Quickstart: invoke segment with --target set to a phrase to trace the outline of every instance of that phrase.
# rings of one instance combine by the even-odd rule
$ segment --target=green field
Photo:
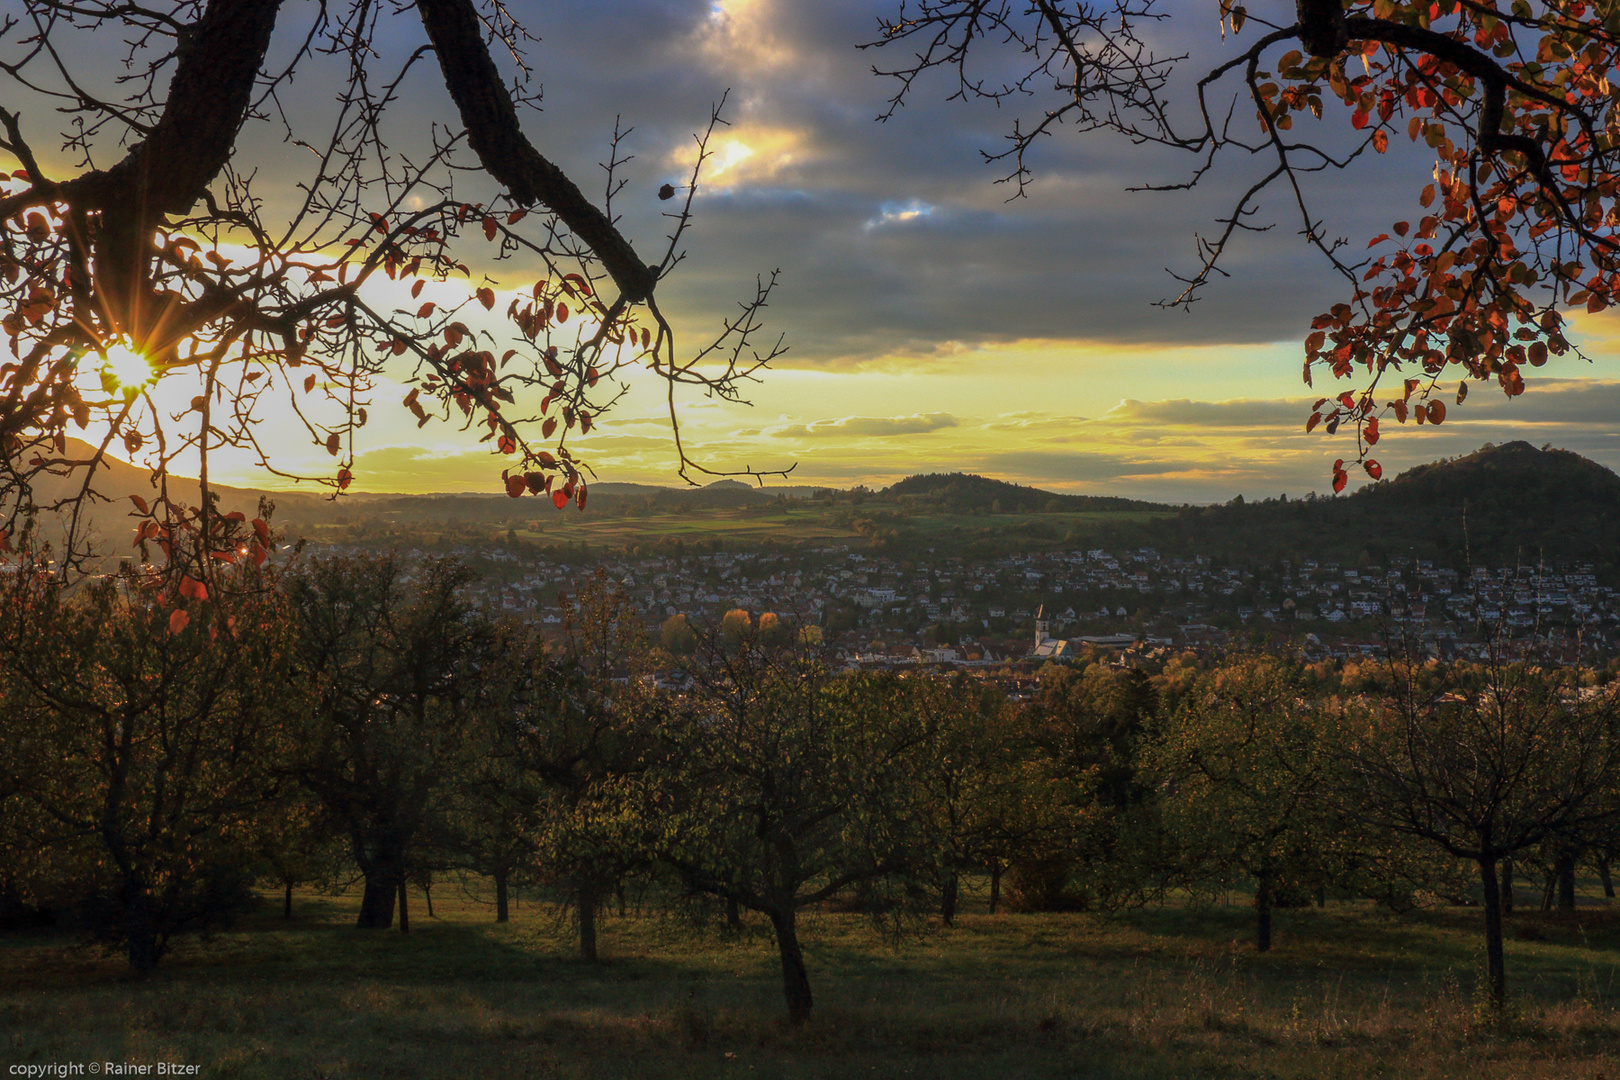
[[[718,541],[733,549],[846,543],[859,550],[873,547],[912,554],[931,547],[941,556],[968,554],[980,556],[1082,545],[1174,515],[1151,511],[1097,511],[1003,514],[963,514],[918,510],[876,500],[853,511],[848,507],[770,503],[755,507],[699,508],[637,514],[564,511],[490,500],[486,516],[439,517],[428,502],[411,510],[348,516],[342,521],[295,517],[289,527],[296,534],[318,540],[353,542],[372,538],[396,544],[450,542],[473,539],[494,543],[509,534],[518,541],[534,544],[584,543],[597,551],[678,540],[689,545]]]
[[[415,900],[411,934],[353,931],[353,897],[298,896],[294,920],[284,924],[274,904],[210,939],[185,941],[144,984],[128,981],[122,959],[44,932],[0,935],[0,1056],[8,1066],[80,1061],[193,1064],[208,1078],[719,1077],[1109,1077],[1190,1078],[1446,1077],[1589,1080],[1615,1076],[1620,928],[1617,912],[1594,905],[1562,919],[1535,913],[1515,915],[1509,936],[1510,1007],[1499,1019],[1476,1007],[1477,912],[1453,909],[1396,916],[1358,904],[1279,912],[1275,951],[1257,956],[1249,944],[1249,913],[1238,903],[1196,911],[1160,907],[1108,918],[1079,914],[963,916],[954,929],[922,928],[899,939],[881,937],[862,916],[826,913],[810,917],[808,958],[818,1003],[809,1024],[795,1030],[784,1022],[774,948],[762,926],[749,925],[737,939],[664,916],[609,915],[602,924],[603,963],[590,966],[571,958],[570,928],[549,905],[520,904],[510,924],[497,925],[481,900],[446,884],[435,890],[435,919]]]

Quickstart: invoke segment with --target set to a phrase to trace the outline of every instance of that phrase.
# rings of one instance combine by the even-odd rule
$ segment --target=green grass
[[[417,897],[410,935],[353,931],[354,897],[300,897],[290,924],[268,906],[227,932],[182,943],[150,980],[132,983],[119,960],[54,934],[0,936],[0,1065],[101,1061],[197,1063],[208,1078],[695,1077],[1105,1077],[1186,1078],[1447,1077],[1582,1080],[1614,1075],[1620,1028],[1612,1006],[1620,997],[1620,920],[1609,909],[1584,909],[1574,917],[1516,916],[1507,952],[1512,1002],[1503,1020],[1476,1007],[1478,912],[1442,909],[1398,917],[1358,906],[1279,912],[1274,952],[1255,955],[1245,908],[1149,909],[1109,919],[1085,915],[965,915],[951,931],[933,927],[896,941],[878,936],[859,915],[814,914],[806,928],[816,1013],[800,1030],[785,1025],[773,944],[760,925],[733,939],[660,916],[604,918],[600,965],[573,959],[571,929],[549,908],[524,903],[504,927],[475,898],[440,895],[430,920]]]

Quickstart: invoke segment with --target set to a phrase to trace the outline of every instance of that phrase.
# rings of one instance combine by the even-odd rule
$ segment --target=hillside
[[[1570,451],[1537,448],[1521,441],[1483,449],[1459,458],[1418,466],[1385,483],[1369,486],[1348,497],[1242,503],[1186,510],[1154,529],[1160,548],[1173,551],[1197,550],[1241,563],[1293,557],[1379,563],[1402,557],[1434,558],[1450,565],[1499,567],[1538,563],[1561,564],[1590,562],[1612,574],[1620,568],[1620,475]]]
[[[1065,495],[972,474],[952,473],[948,474],[920,474],[905,478],[884,490],[883,495],[911,504],[929,504],[949,511],[1013,513],[1161,510],[1166,508],[1158,504],[1117,497]]]

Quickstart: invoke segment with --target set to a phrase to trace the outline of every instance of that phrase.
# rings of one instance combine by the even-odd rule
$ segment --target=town
[[[482,572],[474,595],[491,609],[554,625],[562,623],[558,600],[599,569],[638,610],[655,642],[671,619],[683,618],[700,633],[734,610],[775,614],[788,625],[816,628],[836,659],[852,667],[923,665],[981,668],[1073,657],[1087,649],[1124,662],[1183,651],[1296,650],[1313,659],[1386,654],[1392,646],[1444,659],[1476,658],[1492,647],[1568,660],[1605,661],[1614,655],[1620,600],[1589,565],[1461,571],[1416,559],[1402,565],[1349,567],[1306,559],[1259,567],[1223,565],[1207,557],[1169,558],[1149,546],[1129,550],[1081,549],[973,560],[958,556],[875,554],[835,544],[751,551],[719,549],[640,557],[621,553],[569,562],[529,559],[502,546],[457,546],[448,552]],[[357,554],[363,549],[347,544],[316,544],[314,556]]]

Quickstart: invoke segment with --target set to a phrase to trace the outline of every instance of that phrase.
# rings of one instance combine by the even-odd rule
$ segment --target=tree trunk
[[[1315,904],[1320,909],[1325,909],[1327,898],[1327,890],[1325,886],[1319,886],[1316,891],[1315,898]]]
[[[1503,858],[1500,864],[1501,871],[1500,890],[1500,907],[1502,915],[1511,915],[1514,910],[1514,872],[1513,861],[1509,858]]]
[[[1576,908],[1575,877],[1576,851],[1572,848],[1559,849],[1555,871],[1557,886],[1557,910],[1573,912]]]
[[[145,978],[156,968],[159,956],[159,949],[150,896],[144,889],[131,889],[125,908],[125,928],[127,939],[128,959],[131,968],[138,977]]]
[[[1614,899],[1616,895],[1611,874],[1610,861],[1607,857],[1602,857],[1597,862],[1598,873],[1606,899]]]
[[[409,933],[409,921],[407,895],[407,883],[402,875],[399,881],[398,886],[399,926],[401,933]]]
[[[796,911],[791,906],[781,910],[772,910],[769,914],[777,941],[782,968],[784,991],[790,1022],[795,1025],[803,1024],[809,1017],[813,1003],[813,999],[801,948],[796,931]]]
[[[992,861],[990,872],[990,892],[988,908],[989,914],[994,915],[998,912],[1001,886],[1002,866],[1000,860]]]
[[[504,871],[500,871],[495,874],[496,898],[496,922],[505,923],[509,918],[508,893],[508,874]]]
[[[424,895],[427,914],[430,919],[435,918],[431,897],[431,884],[423,884]]]
[[[1498,881],[1495,858],[1483,858],[1479,860],[1485,920],[1487,985],[1492,1003],[1499,1009],[1505,999],[1505,975],[1503,949],[1503,934],[1500,901],[1502,884]]]
[[[289,881],[284,884],[284,895],[283,916],[284,920],[290,920],[292,916],[292,900],[293,886]]]
[[[385,877],[380,873],[367,876],[357,924],[357,929],[388,929],[393,923],[395,897],[398,891],[397,884],[392,875]]]
[[[1263,953],[1270,950],[1272,943],[1272,914],[1273,900],[1268,880],[1262,877],[1257,880],[1254,899],[1257,919],[1256,928],[1256,950]]]
[[[581,884],[578,890],[576,900],[578,911],[580,956],[585,962],[594,963],[598,960],[596,915],[599,904],[598,889],[592,884]]]
[[[741,930],[740,906],[735,897],[727,897],[726,902],[726,924],[728,932],[735,934]]]
[[[947,873],[942,892],[941,911],[941,920],[944,926],[952,926],[958,903],[959,883],[959,877],[956,871],[952,870]]]

